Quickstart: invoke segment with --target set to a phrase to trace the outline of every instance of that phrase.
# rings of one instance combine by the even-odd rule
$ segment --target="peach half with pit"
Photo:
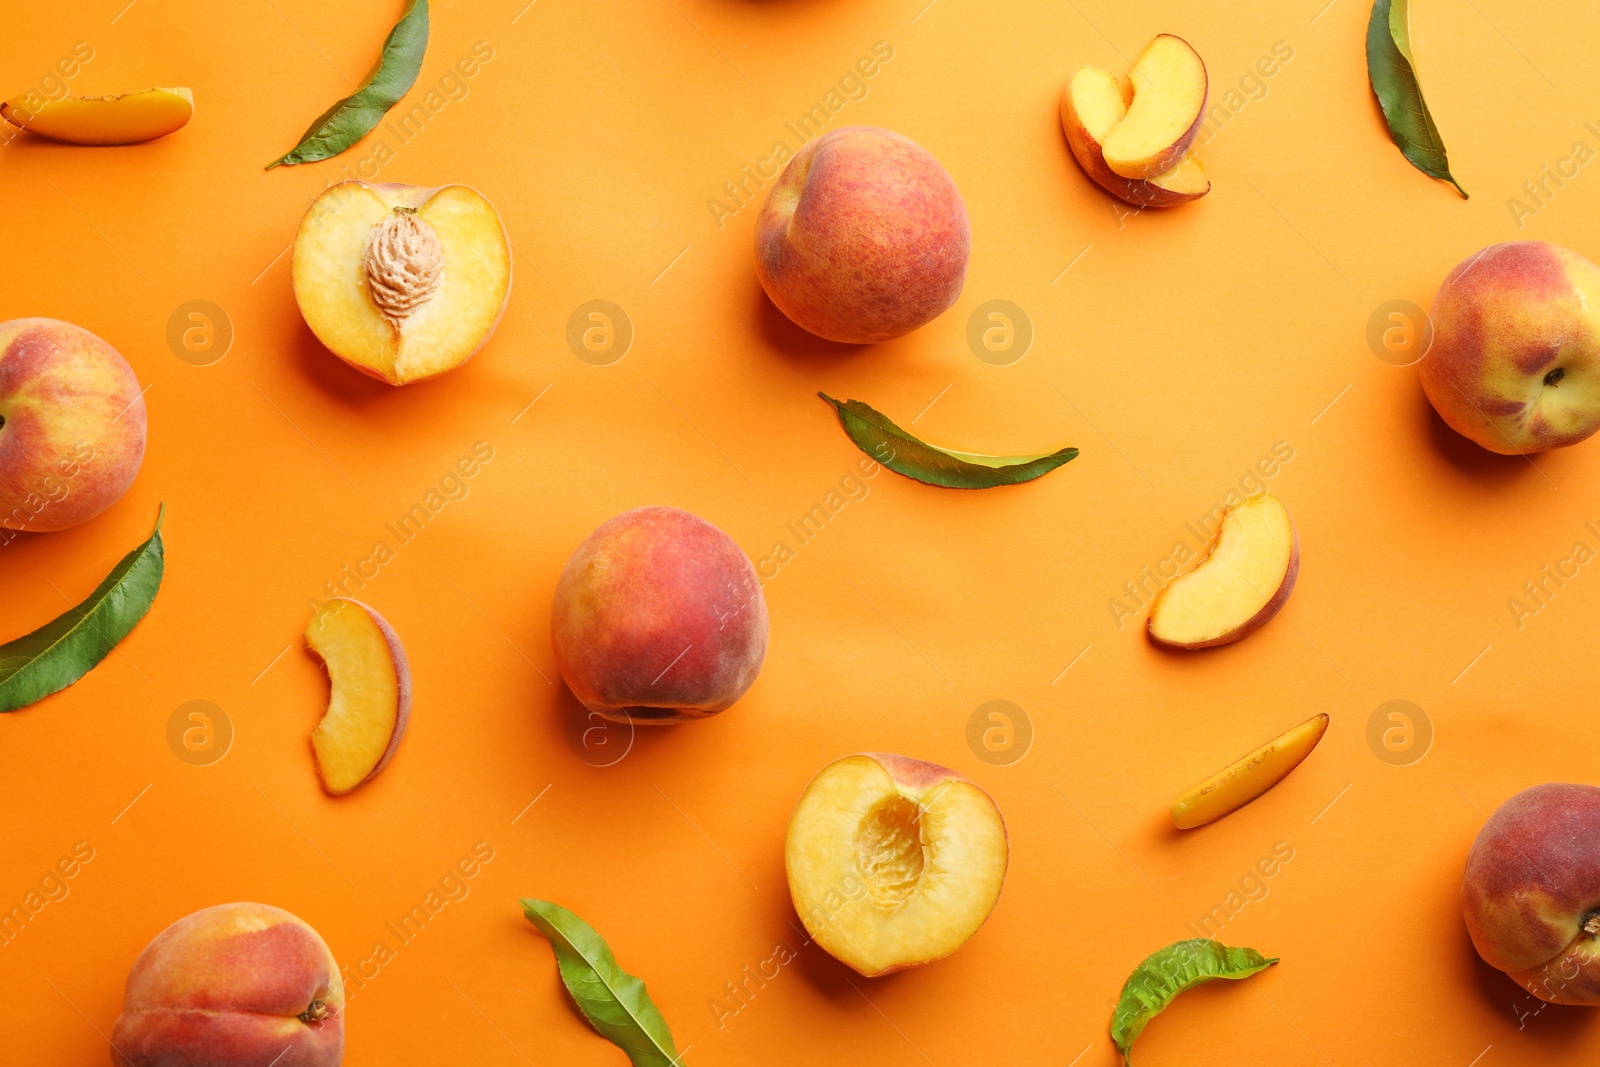
[[[348,181],[331,186],[313,202],[302,221],[293,244],[293,288],[298,306],[311,331],[331,352],[360,371],[397,386],[439,375],[468,361],[493,335],[507,302],[512,280],[512,252],[504,226],[494,207],[478,192],[461,184],[429,188],[401,184]]]
[[[791,815],[785,847],[785,866],[793,904],[808,933],[823,949],[864,976],[874,977],[935,960],[953,953],[978,931],[998,901],[1008,862],[1007,832],[1000,812],[988,793],[956,772],[937,764],[886,753],[870,752],[843,757],[823,769],[809,783]]]

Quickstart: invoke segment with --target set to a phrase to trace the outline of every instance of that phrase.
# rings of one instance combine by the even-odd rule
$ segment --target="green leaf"
[[[1250,977],[1278,961],[1277,957],[1269,958],[1250,948],[1233,948],[1208,939],[1191,939],[1174,943],[1148,956],[1127,979],[1114,1012],[1110,1035],[1127,1064],[1131,1063],[1131,1046],[1150,1020],[1183,992],[1197,985],[1218,978],[1237,980]]]
[[[31,633],[0,646],[0,712],[10,712],[29,705],[72,684],[97,665],[128,634],[150,608],[164,573],[164,552],[160,529],[164,508],[162,504],[153,534],[142,544],[127,554],[83,602]]]
[[[819,392],[819,396],[834,408],[846,433],[857,447],[887,468],[906,477],[935,486],[963,489],[979,489],[1025,482],[1039,477],[1075,458],[1080,451],[1070,446],[1051,453],[1013,456],[997,456],[962,452],[930,445],[914,437],[864,402],[852,400],[839,401]]]
[[[1415,167],[1431,177],[1450,182],[1465,199],[1469,196],[1450,172],[1444,145],[1422,95],[1410,42],[1408,0],[1375,0],[1368,27],[1367,54],[1370,81],[1385,116],[1392,138],[1405,156]]]
[[[267,166],[268,170],[280,165],[296,165],[330,158],[350,148],[370,132],[413,85],[421,67],[429,36],[428,0],[412,0],[411,4],[385,40],[379,62],[354,94],[335,103],[312,123],[295,148]]]
[[[643,982],[621,970],[605,941],[592,927],[568,910],[546,901],[523,898],[519,901],[529,922],[551,941],[557,958],[560,975],[573,1000],[596,1031],[623,1050],[636,1067],[680,1067],[680,1058],[665,1020],[651,1000]]]

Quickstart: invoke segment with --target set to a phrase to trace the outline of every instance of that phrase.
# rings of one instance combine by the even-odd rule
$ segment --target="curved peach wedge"
[[[396,386],[441,374],[467,361],[492,337],[508,300],[512,278],[512,251],[500,217],[489,201],[470,187],[456,185],[428,188],[391,183],[348,181],[331,186],[314,201],[300,225],[293,246],[293,287],[299,308],[310,329],[330,351],[359,370]]]
[[[901,756],[874,752],[847,756],[822,769],[807,786],[791,816],[785,847],[785,866],[793,903],[808,933],[823,949],[864,976],[873,977],[938,959],[956,951],[982,926],[999,898],[1008,862],[1007,834],[1001,814],[987,792],[949,768]]]
[[[327,711],[310,736],[319,774],[326,791],[336,796],[347,793],[375,777],[394,756],[407,725],[411,707],[412,688],[407,658],[395,632],[377,612],[359,601],[337,598],[325,602],[314,614],[305,632],[306,645],[323,661],[331,681],[331,694]]]
[[[159,87],[120,95],[68,98],[40,101],[31,93],[0,103],[0,116],[13,125],[54,140],[81,145],[98,146],[126,145],[154,140],[177,130],[187,124],[193,114],[193,98],[190,89],[184,87],[164,88]]]
[[[1276,785],[1307,757],[1321,740],[1329,722],[1329,715],[1322,713],[1291,729],[1187,791],[1171,803],[1170,810],[1175,826],[1180,829],[1194,828],[1222,817],[1252,801]]]
[[[1105,161],[1102,145],[1108,133],[1126,116],[1131,87],[1104,69],[1083,66],[1074,72],[1061,97],[1061,120],[1070,149],[1085,173],[1106,191],[1128,203],[1140,207],[1168,207],[1200,198],[1210,191],[1211,183],[1198,159],[1186,153],[1172,168],[1145,180],[1126,178],[1113,171]]]
[[[1203,60],[1185,40],[1167,33],[1156,37],[1138,59],[1129,74],[1133,93],[1126,116],[1107,133],[1102,143],[1105,162],[1112,171],[1126,178],[1145,179],[1173,168],[1187,152],[1202,123],[1208,92],[1208,80]]]
[[[1286,506],[1270,493],[1258,493],[1227,509],[1210,552],[1157,595],[1146,626],[1149,637],[1158,644],[1185,649],[1200,649],[1238,641],[1261,627],[1278,612],[1294,588],[1299,566],[1299,549],[1296,529]]]

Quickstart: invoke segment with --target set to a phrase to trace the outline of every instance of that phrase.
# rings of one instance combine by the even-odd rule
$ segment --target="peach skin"
[[[1555,1004],[1600,1005],[1600,787],[1552,783],[1532,787],[1510,798],[1491,815],[1471,847],[1461,888],[1462,909],[1469,935],[1480,956],[1536,996]]]
[[[767,607],[754,568],[744,553],[723,531],[693,514],[669,507],[643,507],[626,512],[603,523],[574,551],[559,580],[552,608],[552,638],[558,668],[575,696],[589,709],[615,721],[670,723],[708,717],[734,704],[754,682],[764,659],[768,633]]]
[[[263,904],[234,903],[209,907],[177,921],[155,937],[137,957],[127,980],[124,1006],[111,1035],[113,1067],[326,1067],[337,1067],[343,1058],[344,992],[338,966],[324,941],[312,928],[288,912]]]
[[[1600,267],[1566,248],[1538,240],[1491,245],[1456,266],[1440,287],[1431,310],[1435,339],[1419,365],[1420,380],[1431,403],[1447,425],[1486,449],[1501,454],[1529,453],[1579,443],[1600,428]]]
[[[29,318],[0,323],[0,527],[39,532],[63,530],[96,517],[123,496],[140,469],[146,444],[146,411],[141,388],[131,367],[111,345],[81,327],[55,319]]]
[[[968,215],[954,181],[929,151],[901,135],[877,127],[855,126],[838,128],[802,146],[771,188],[756,222],[757,271],[760,282],[775,305],[797,325],[823,338],[851,344],[891,340],[925,325],[951,306],[962,292],[970,242]]]

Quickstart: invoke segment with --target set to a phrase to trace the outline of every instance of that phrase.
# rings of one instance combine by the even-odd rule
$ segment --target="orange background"
[[[0,548],[9,640],[82,598],[167,506],[168,575],[151,613],[110,658],[68,691],[0,720],[0,906],[17,902],[81,839],[96,856],[0,955],[0,1058],[14,1063],[103,1064],[126,970],[150,936],[193,909],[238,899],[288,907],[352,966],[479,841],[495,859],[351,1000],[347,1063],[621,1063],[565,1004],[550,951],[515,906],[521,894],[561,901],[594,924],[658,1001],[690,1063],[1113,1064],[1109,1010],[1127,972],[1232,892],[1280,841],[1295,855],[1220,934],[1284,959],[1250,986],[1221,982],[1182,997],[1140,1040],[1143,1064],[1580,1063],[1600,1053],[1593,1012],[1545,1008],[1475,959],[1455,903],[1463,856],[1488,811],[1538,781],[1596,781],[1593,708],[1600,579],[1586,569],[1519,629],[1506,603],[1600,519],[1600,443],[1526,460],[1488,456],[1431,416],[1414,372],[1375,359],[1364,334],[1375,307],[1398,298],[1426,305],[1447,269],[1486,243],[1535,236],[1600,255],[1600,176],[1584,170],[1519,229],[1506,202],[1600,121],[1593,4],[1418,0],[1413,35],[1429,100],[1470,202],[1410,168],[1389,141],[1365,79],[1363,0],[1252,5],[925,0],[516,0],[439,4],[414,102],[481,39],[495,55],[408,145],[380,132],[337,161],[262,171],[366,71],[402,4],[263,0],[78,0],[13,6],[0,42],[6,94],[25,92],[81,39],[94,46],[73,93],[191,85],[198,109],[186,130],[148,145],[95,151],[20,137],[0,150],[0,315],[67,318],[111,341],[148,385],[149,455],[129,496],[94,523]],[[802,335],[768,305],[752,272],[753,206],[715,225],[706,202],[772,143],[881,39],[894,55],[832,122],[882,124],[927,145],[956,178],[972,217],[973,251],[964,296],[938,321],[895,343],[850,350]],[[781,861],[786,818],[807,779],[832,758],[870,747],[958,767],[994,793],[1012,834],[1009,882],[987,927],[950,960],[869,982],[810,947],[720,1027],[709,1002],[795,935]],[[782,539],[798,552],[766,586],[773,631],[764,673],[744,700],[716,720],[648,733],[613,767],[590,766],[549,646],[548,603],[564,559],[605,517],[648,502],[682,506],[719,524],[757,561]],[[395,151],[382,180],[475,185],[498,206],[517,250],[516,285],[497,337],[463,370],[399,390],[362,378],[319,347],[295,310],[285,249],[314,194],[371,155],[380,139]],[[1122,69],[1157,31],[1184,35],[1207,60],[1216,103],[1282,40],[1294,54],[1202,149],[1215,191],[1195,206],[1127,218],[1070,160],[1057,122],[1057,91],[1078,63]],[[299,638],[312,600],[481,440],[495,457],[359,595],[386,614],[410,650],[417,705],[396,761],[370,786],[337,801],[319,789],[307,742],[328,685]],[[1304,549],[1300,582],[1282,617],[1242,644],[1198,655],[1160,654],[1107,606],[1280,441],[1294,452],[1267,483],[1293,509]],[[816,389],[873,403],[933,441],[980,452],[1084,449],[1068,467],[1021,488],[944,492],[882,472],[804,548],[785,531],[859,460]],[[1264,799],[1215,825],[1179,836],[1164,810],[1174,793],[1319,710],[1333,723],[1313,758]],[[566,318],[591,298],[624,307],[637,335],[621,362],[593,367],[567,349]],[[220,363],[192,367],[167,347],[168,315],[194,298],[224,307],[236,337]],[[1024,307],[1037,337],[1011,366],[981,363],[966,344],[967,317],[991,298]],[[1021,761],[991,767],[967,747],[967,718],[990,698],[1018,703],[1036,732]],[[1368,748],[1367,719],[1389,699],[1414,700],[1437,734],[1425,759],[1393,767]],[[236,732],[225,759],[196,768],[168,750],[167,720],[194,698],[220,705]]]

